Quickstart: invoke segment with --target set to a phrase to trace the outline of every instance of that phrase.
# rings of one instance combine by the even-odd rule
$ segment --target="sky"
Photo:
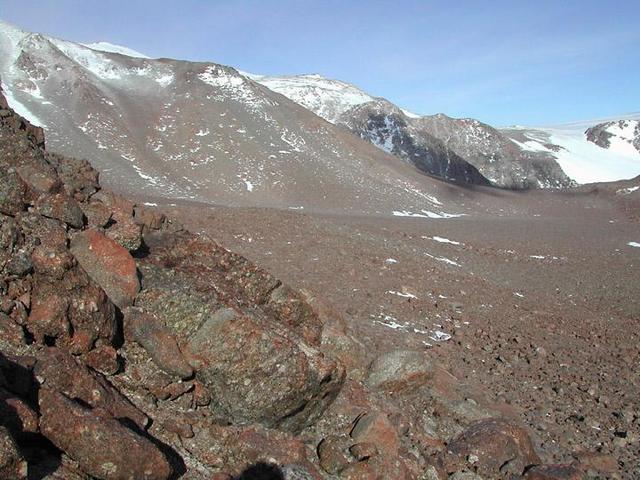
[[[445,113],[457,117],[472,117],[494,125],[543,125],[604,117],[640,111],[640,0],[534,0],[461,0],[451,1],[409,0],[383,1],[315,0],[0,0],[0,18],[24,29],[79,42],[107,41],[129,47],[151,56],[220,63],[253,73],[271,75],[315,73],[353,83],[372,95],[382,97],[419,114]]]

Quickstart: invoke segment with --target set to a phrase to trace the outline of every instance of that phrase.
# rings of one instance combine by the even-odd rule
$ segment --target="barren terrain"
[[[191,204],[161,205],[162,210],[184,222],[189,229],[205,233],[266,268],[295,287],[305,289],[331,302],[348,320],[350,332],[363,343],[372,359],[381,352],[402,348],[426,350],[458,376],[480,382],[499,399],[522,409],[547,462],[571,461],[570,453],[597,451],[613,454],[628,479],[640,475],[639,410],[638,399],[640,395],[638,332],[640,320],[640,249],[632,244],[640,241],[640,226],[636,217],[640,193],[632,190],[637,181],[586,187],[568,192],[544,192],[514,193],[488,190],[469,194],[477,205],[483,205],[476,214],[449,219],[328,216],[270,209],[225,208]],[[481,213],[500,207],[501,214]]]

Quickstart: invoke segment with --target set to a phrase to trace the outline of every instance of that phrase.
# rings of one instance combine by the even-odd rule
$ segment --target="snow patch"
[[[617,190],[616,193],[616,194],[625,195],[630,194],[640,189],[640,186],[633,186],[635,187],[630,187]]]
[[[455,218],[464,216],[467,214],[452,214],[444,212],[437,213],[435,212],[425,210],[421,210],[420,213],[416,213],[409,211],[404,210],[402,211],[392,211],[393,216],[404,217],[419,218],[442,219]]]
[[[636,242],[635,242],[631,241],[633,242],[628,242],[627,245],[633,247],[640,248],[640,243]]]
[[[425,238],[430,239],[437,242],[442,243],[456,245],[462,245],[462,243],[456,241],[450,240],[446,238],[437,236],[432,236],[434,237],[422,237]]]
[[[82,44],[82,45],[91,49],[109,53],[115,53],[131,57],[148,59],[151,58],[147,56],[130,48],[117,45],[106,42],[96,42],[94,43]]]
[[[9,106],[19,115],[26,119],[33,125],[39,127],[44,127],[47,125],[34,114],[22,103],[17,99],[4,83],[2,83],[2,90]]]
[[[409,293],[405,293],[397,291],[388,290],[386,293],[399,296],[405,298],[417,299],[417,296],[414,295]]]

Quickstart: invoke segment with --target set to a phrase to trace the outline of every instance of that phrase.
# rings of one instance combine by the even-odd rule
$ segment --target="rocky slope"
[[[163,198],[186,199],[226,205],[260,205],[273,207],[390,215],[393,210],[435,209],[427,198],[445,186],[417,172],[406,163],[337,127],[322,120],[308,110],[225,66],[164,59],[148,59],[95,50],[85,46],[23,31],[5,23],[0,23],[0,72],[10,105],[33,122],[47,127],[49,149],[64,154],[89,158],[102,173],[105,184],[123,193],[138,193]]]
[[[396,106],[386,100],[373,98],[354,86],[315,75],[311,76],[302,75],[291,77],[272,77],[250,76],[255,80],[301,104],[332,123],[343,125],[362,138],[367,139],[379,148],[403,159],[425,172],[451,181],[481,185],[489,184],[507,188],[557,188],[571,185],[571,181],[562,171],[552,156],[544,153],[528,151],[520,147],[494,128],[472,119],[453,119],[444,115],[425,116],[421,117]]]
[[[399,157],[430,174],[463,183],[482,184],[489,182],[493,185],[506,188],[561,188],[581,183],[627,179],[640,174],[640,155],[624,147],[630,138],[633,144],[634,126],[625,120],[604,123],[601,127],[618,129],[619,133],[611,133],[616,138],[622,138],[621,148],[589,149],[591,139],[587,137],[587,131],[601,122],[595,121],[564,126],[532,128],[519,127],[498,129],[473,119],[455,119],[442,114],[422,116],[403,110],[384,99],[372,97],[353,85],[315,75],[309,76],[268,77],[249,75],[253,79],[299,103],[332,123],[345,126],[362,138],[370,140],[374,145]],[[598,168],[593,168],[594,163],[603,164]],[[636,114],[629,119],[639,118]]]
[[[346,332],[343,319],[313,295],[293,290],[256,265],[212,241],[183,230],[177,223],[101,188],[96,171],[87,162],[45,152],[43,132],[12,112],[0,93],[0,269],[2,276],[0,291],[0,476],[10,479],[170,479],[408,479],[581,478],[583,465],[543,465],[514,407],[492,400],[483,389],[453,376],[424,351],[382,351],[372,364],[362,362],[366,346]]]

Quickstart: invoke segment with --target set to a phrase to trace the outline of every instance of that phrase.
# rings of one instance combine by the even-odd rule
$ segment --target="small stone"
[[[337,436],[333,435],[322,440],[318,446],[317,451],[321,468],[328,473],[333,475],[338,474],[346,468],[352,460],[347,453],[347,449],[352,440],[346,435]]]
[[[350,452],[357,461],[364,461],[378,454],[378,450],[374,443],[366,442],[362,442],[351,446],[349,449]]]

